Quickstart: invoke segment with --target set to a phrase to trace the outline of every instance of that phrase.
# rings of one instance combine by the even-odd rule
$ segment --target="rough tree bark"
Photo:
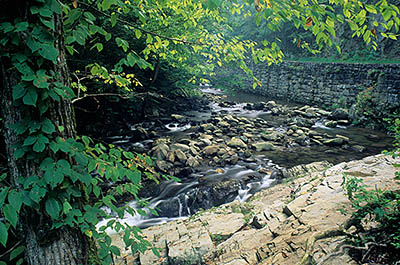
[[[25,246],[25,259],[30,264],[68,265],[83,264],[88,264],[88,259],[89,239],[78,229],[67,227],[63,227],[57,230],[51,229],[51,222],[48,216],[44,212],[43,208],[37,211],[23,207],[18,224],[19,228],[19,235]],[[25,113],[23,113],[21,108],[13,104],[12,91],[13,87],[19,82],[19,76],[15,69],[13,68],[9,59],[4,57],[0,59],[0,73],[1,83],[0,94],[1,98],[0,114],[3,119],[4,136],[8,161],[8,171],[12,188],[21,189],[16,180],[21,176],[28,177],[33,175],[40,176],[43,174],[38,167],[37,161],[20,159],[16,160],[14,157],[14,144],[22,140],[9,126],[14,124],[24,118]],[[66,137],[75,137],[75,127],[73,117],[73,110],[70,102],[62,100],[59,102],[51,102],[50,107],[47,113],[48,117],[55,125],[64,126],[65,129],[61,136]],[[58,74],[60,82],[67,86],[69,85],[68,71],[66,63],[64,50],[62,17],[59,15],[54,15],[53,19],[55,24],[55,29],[54,34],[56,38],[56,47],[59,51],[59,55],[57,59],[58,65],[50,64],[47,65],[48,70],[53,70]],[[1,0],[1,21],[12,21],[18,17],[27,20],[31,19],[28,14],[33,1],[23,1],[19,0],[9,1]]]

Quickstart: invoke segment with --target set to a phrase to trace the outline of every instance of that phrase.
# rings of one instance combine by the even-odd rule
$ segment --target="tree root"
[[[380,244],[372,242],[371,242],[364,244],[364,247],[358,247],[346,244],[341,246],[339,250],[330,254],[326,256],[315,265],[320,265],[327,260],[332,257],[338,256],[339,255],[344,254],[344,249],[346,248],[350,248],[356,250],[367,250],[367,251],[363,256],[361,262],[363,262],[369,254],[372,248],[370,247],[372,246],[376,246],[385,247],[388,245],[384,244]]]

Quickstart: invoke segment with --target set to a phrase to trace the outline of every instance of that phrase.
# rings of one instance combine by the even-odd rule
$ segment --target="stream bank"
[[[159,216],[127,216],[124,221],[143,228],[179,218],[187,217],[203,209],[207,209],[237,200],[243,203],[257,192],[285,180],[288,176],[288,168],[298,165],[319,161],[327,161],[332,164],[358,159],[379,153],[384,149],[390,148],[392,139],[380,132],[351,126],[346,110],[340,109],[330,112],[311,106],[282,104],[262,97],[252,97],[247,94],[226,95],[222,92],[208,87],[202,88],[204,95],[200,100],[204,104],[198,104],[198,109],[176,113],[169,116],[160,117],[144,122],[129,125],[130,129],[123,134],[107,136],[106,141],[119,145],[128,150],[148,153],[154,157],[156,166],[161,172],[181,178],[181,182],[146,183],[139,196],[148,200],[150,208],[157,208]],[[136,202],[131,202],[132,207],[137,207]]]
[[[309,264],[330,265],[357,264],[342,247],[346,242],[342,232],[350,233],[354,230],[344,231],[343,227],[351,216],[339,213],[338,208],[348,207],[350,203],[341,186],[344,173],[362,178],[365,184],[372,188],[388,189],[392,190],[399,189],[399,184],[394,178],[394,161],[390,156],[375,155],[357,161],[345,162],[332,166],[325,162],[317,162],[292,168],[287,173],[298,178],[286,183],[279,184],[259,192],[244,204],[236,200],[222,206],[198,213],[187,219],[175,221],[142,230],[146,238],[161,250],[161,257],[157,257],[150,251],[132,256],[129,251],[124,251],[122,237],[117,234],[112,235],[114,244],[121,247],[123,259],[117,260],[115,264],[221,264],[228,265],[268,264],[281,265],[294,264],[299,265]]]

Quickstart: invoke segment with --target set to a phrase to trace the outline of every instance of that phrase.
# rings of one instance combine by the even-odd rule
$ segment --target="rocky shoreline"
[[[254,193],[262,186],[266,187],[274,183],[278,183],[287,177],[286,167],[310,162],[326,160],[334,164],[364,157],[370,154],[379,153],[390,141],[375,133],[367,133],[358,137],[365,141],[360,144],[356,134],[343,127],[350,124],[347,110],[339,109],[332,112],[309,106],[291,106],[279,104],[273,101],[249,103],[238,103],[228,100],[224,94],[205,94],[201,100],[204,103],[201,110],[195,114],[182,112],[165,117],[154,126],[136,125],[130,135],[141,136],[141,141],[147,145],[129,145],[128,149],[139,152],[146,152],[156,159],[155,164],[159,171],[180,178],[182,182],[193,186],[194,190],[162,198],[155,205],[159,210],[160,216],[170,217],[187,216],[202,209],[206,209],[239,199],[244,189]],[[162,189],[153,183],[147,183],[140,195],[145,198],[154,198],[163,193]],[[245,193],[243,201],[251,195]]]
[[[226,265],[253,264],[272,264],[276,265],[295,264],[299,265],[310,264],[328,265],[356,264],[342,247],[345,241],[343,233],[351,233],[351,228],[345,231],[343,227],[349,219],[349,215],[342,215],[337,209],[349,206],[349,202],[341,186],[344,173],[362,178],[367,185],[373,188],[390,189],[399,189],[399,185],[394,178],[394,161],[391,157],[383,155],[375,155],[356,161],[345,162],[332,166],[326,162],[319,162],[293,167],[286,173],[295,179],[289,182],[276,185],[266,190],[260,191],[244,204],[236,201],[198,213],[189,218],[151,227],[143,230],[145,237],[161,250],[161,257],[157,257],[150,251],[133,256],[123,249],[122,238],[117,234],[113,234],[113,243],[122,248],[123,259],[117,260],[115,264],[222,264]]]

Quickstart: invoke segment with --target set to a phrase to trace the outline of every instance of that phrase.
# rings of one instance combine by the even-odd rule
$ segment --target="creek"
[[[127,215],[123,221],[142,228],[181,218],[185,218],[202,209],[206,209],[235,200],[244,202],[255,193],[281,181],[288,176],[287,169],[297,165],[325,160],[333,164],[358,159],[381,152],[391,146],[392,138],[381,132],[354,127],[344,117],[334,118],[332,113],[313,107],[284,102],[274,102],[265,97],[244,93],[226,93],[207,87],[200,87],[209,102],[201,108],[147,122],[131,125],[131,130],[147,136],[139,141],[131,135],[118,135],[107,137],[107,141],[129,150],[149,153],[158,158],[157,167],[180,178],[180,182],[166,181],[158,185],[151,183],[146,185],[141,195],[148,203],[148,208],[156,208],[160,215],[134,216]],[[130,202],[132,207],[137,208],[137,202]]]

